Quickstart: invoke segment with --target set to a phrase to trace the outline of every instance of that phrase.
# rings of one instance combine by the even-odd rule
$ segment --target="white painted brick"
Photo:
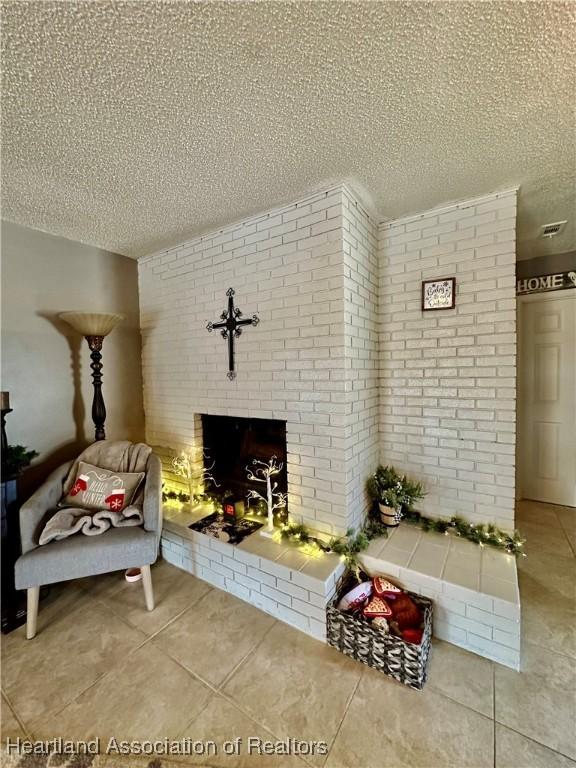
[[[310,626],[308,617],[289,608],[283,605],[279,605],[277,611],[278,618],[293,626],[306,632],[310,632]]]
[[[514,191],[473,200],[390,222],[380,232],[379,254],[380,264],[379,295],[380,381],[399,421],[395,422],[380,406],[381,459],[425,480],[428,487],[435,489],[421,503],[420,510],[436,517],[455,512],[475,522],[496,522],[508,528],[514,528],[514,481],[505,480],[510,493],[498,494],[498,506],[478,486],[494,485],[502,464],[514,468],[513,439],[506,437],[515,418],[515,359],[516,331],[514,319],[515,295],[514,239],[498,243],[497,234],[514,228],[516,204]],[[442,313],[420,311],[420,282],[423,276],[440,278],[451,274],[438,263],[442,246],[450,247],[445,264],[457,264],[456,308]],[[486,461],[489,451],[476,438],[490,423],[496,444],[511,449],[505,460],[500,457]],[[435,446],[431,438],[441,419],[455,428],[452,445]],[[511,396],[473,395],[473,389],[481,379],[483,390],[493,385],[511,390]],[[400,243],[404,249],[398,253],[403,269],[396,269],[395,252],[389,250]],[[426,242],[429,236],[439,236],[440,251]],[[439,381],[421,389],[417,384],[418,378]],[[458,497],[449,482],[456,477],[461,483]],[[510,321],[510,327],[495,334],[495,326]],[[451,378],[459,381],[447,382],[445,369],[451,369]],[[411,384],[402,372],[409,367]],[[410,433],[412,427],[424,428],[421,433]],[[490,460],[493,464],[493,472],[484,471]],[[438,398],[437,404],[430,406],[431,398]],[[419,435],[406,441],[408,434]]]
[[[292,606],[292,598],[288,595],[282,592],[277,589],[262,585],[260,590],[262,594],[274,600],[276,603],[290,607]]]
[[[226,590],[233,594],[239,598],[245,601],[250,602],[250,589],[242,584],[237,580],[230,579],[226,579]]]
[[[514,649],[472,634],[468,632],[467,641],[469,649],[495,661],[506,665],[518,670],[520,669],[520,653],[519,649]]]
[[[318,621],[311,617],[309,620],[310,631],[311,635],[322,642],[326,642],[326,623],[324,617],[324,621]]]
[[[277,580],[274,576],[265,572],[258,568],[248,566],[248,577],[253,579],[257,581],[262,584],[265,584],[272,587],[276,587]]]
[[[250,597],[250,602],[257,607],[266,612],[278,618],[278,605],[276,601],[258,592],[251,592]]]

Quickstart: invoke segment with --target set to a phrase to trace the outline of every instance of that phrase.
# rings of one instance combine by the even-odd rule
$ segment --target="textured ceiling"
[[[290,200],[334,182],[351,181],[380,220],[422,210],[447,202],[520,185],[519,254],[522,258],[576,248],[574,84],[575,4],[550,2],[264,2],[260,3],[182,2],[13,2],[2,2],[3,26],[3,216],[9,220],[135,257]],[[565,234],[547,241],[537,238],[540,224],[569,218]]]

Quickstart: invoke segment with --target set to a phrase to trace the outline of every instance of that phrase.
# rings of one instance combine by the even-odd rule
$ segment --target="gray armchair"
[[[112,528],[97,536],[87,536],[80,533],[65,539],[39,546],[38,541],[40,533],[50,511],[55,509],[63,493],[63,484],[73,464],[69,462],[56,469],[20,509],[20,520],[22,553],[15,565],[15,588],[27,590],[27,622],[26,635],[29,640],[36,635],[39,591],[43,585],[135,567],[141,570],[147,610],[153,610],[154,604],[150,567],[157,559],[161,529],[161,462],[157,456],[151,453],[146,462],[146,475],[142,502],[143,526]]]

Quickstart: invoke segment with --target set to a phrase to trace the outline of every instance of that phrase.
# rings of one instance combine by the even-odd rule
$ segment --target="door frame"
[[[522,453],[519,448],[523,441],[524,407],[523,389],[522,385],[523,379],[523,371],[520,364],[523,360],[522,337],[523,309],[526,304],[533,303],[537,301],[550,301],[571,298],[576,302],[576,289],[569,289],[521,295],[517,296],[517,310],[516,314],[517,328],[517,339],[516,394],[517,398],[516,403],[516,501],[524,499]]]

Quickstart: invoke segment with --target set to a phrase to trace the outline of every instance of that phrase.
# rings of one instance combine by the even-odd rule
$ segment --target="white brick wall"
[[[280,419],[287,421],[289,508],[291,516],[328,533],[339,533],[358,520],[364,507],[363,482],[376,463],[377,426],[376,303],[376,229],[345,188],[338,187],[140,260],[139,271],[147,441],[176,449],[193,447],[200,442],[198,413]],[[227,348],[220,335],[206,331],[206,322],[217,319],[226,305],[226,289],[236,289],[236,303],[246,316],[259,313],[259,327],[245,329],[236,346],[237,380],[227,380]]]
[[[516,191],[508,191],[386,223],[380,227],[380,405],[381,461],[394,464],[424,480],[428,493],[421,510],[436,515],[460,514],[473,522],[494,522],[506,528],[514,527],[516,355],[515,272]],[[455,310],[421,312],[421,280],[455,276],[457,283]]]
[[[326,641],[326,605],[335,592],[337,582],[344,569],[344,565],[336,555],[326,555],[322,562],[323,578],[314,573],[301,572],[263,555],[244,550],[240,547],[221,542],[197,532],[169,524],[164,527],[161,542],[162,557],[168,562],[254,605],[264,611],[322,641]]]
[[[287,423],[289,502],[291,516],[330,534],[359,523],[367,506],[364,482],[379,458],[423,478],[429,491],[422,509],[434,515],[458,513],[473,521],[494,521],[506,527],[513,527],[515,412],[515,192],[501,193],[375,226],[347,187],[338,187],[161,252],[139,261],[144,383],[148,442],[175,450],[201,444],[199,413],[284,419]],[[217,319],[226,304],[226,289],[234,286],[238,305],[246,315],[258,312],[261,325],[247,328],[237,343],[237,380],[227,380],[227,349],[219,334],[206,332],[206,321]],[[455,310],[421,313],[421,280],[452,275],[457,278],[457,302]]]
[[[378,298],[378,231],[376,225],[348,191],[344,190],[343,221],[345,342],[346,412],[346,489],[350,523],[356,528],[361,524],[370,503],[365,490],[367,477],[373,472],[378,462],[379,446],[378,409],[379,405]]]

